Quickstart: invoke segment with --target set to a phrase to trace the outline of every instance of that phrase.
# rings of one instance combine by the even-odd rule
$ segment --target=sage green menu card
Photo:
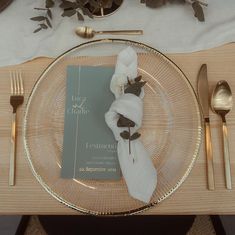
[[[111,131],[106,124],[104,116],[114,99],[114,97],[110,90],[110,80],[114,72],[114,68],[108,67],[74,66],[68,66],[67,71],[67,80],[65,112],[63,149],[61,177],[66,178],[91,179],[98,180],[116,180],[120,179],[120,169],[117,156],[117,143]]]

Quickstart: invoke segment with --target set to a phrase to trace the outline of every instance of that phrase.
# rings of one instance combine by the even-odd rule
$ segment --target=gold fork
[[[12,122],[11,140],[10,159],[9,181],[9,186],[14,186],[15,184],[15,165],[16,145],[16,113],[17,109],[24,101],[24,91],[23,80],[21,74],[21,72],[11,72],[10,76],[11,78],[11,90],[10,103],[13,109]]]

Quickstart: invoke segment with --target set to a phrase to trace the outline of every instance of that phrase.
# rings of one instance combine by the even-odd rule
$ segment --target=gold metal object
[[[35,84],[33,89],[29,97],[26,108],[25,113],[23,131],[23,140],[27,158],[31,169],[33,174],[45,190],[56,199],[63,204],[71,208],[83,213],[95,215],[108,216],[133,215],[138,213],[143,212],[152,207],[158,204],[167,198],[175,192],[182,184],[186,179],[191,171],[198,155],[201,142],[202,133],[202,129],[200,115],[200,110],[198,100],[195,93],[192,85],[189,80],[176,64],[163,54],[154,48],[142,43],[130,40],[122,39],[111,39],[103,39],[95,40],[83,43],[75,47],[68,50],[56,58],[43,72]],[[138,49],[146,50],[150,55],[154,55],[170,64],[175,71],[180,74],[180,78],[186,83],[191,95],[192,100],[195,107],[196,117],[195,135],[196,141],[193,150],[192,154],[189,155],[190,159],[188,164],[185,170],[179,180],[167,191],[160,195],[149,203],[142,205],[136,205],[138,207],[127,210],[123,209],[122,211],[101,211],[96,209],[84,207],[84,205],[76,204],[66,198],[56,190],[56,188],[52,187],[45,177],[42,177],[40,173],[40,169],[36,167],[35,163],[33,160],[33,153],[30,148],[30,142],[27,133],[30,129],[29,130],[31,112],[30,112],[33,105],[35,96],[37,95],[37,91],[43,83],[46,78],[50,73],[52,69],[56,69],[56,66],[61,63],[67,58],[73,57],[75,53],[79,55],[79,51],[92,46],[97,46],[104,44],[109,44],[114,46],[115,44],[120,45],[132,46]],[[75,182],[78,180],[74,179],[72,180]],[[98,65],[101,61],[97,61]],[[63,64],[63,66],[67,63]]]
[[[13,109],[12,120],[11,142],[10,156],[10,160],[9,179],[9,185],[14,187],[15,183],[15,165],[16,145],[16,112],[18,107],[23,103],[24,99],[24,91],[23,82],[21,74],[21,72],[13,72],[10,74],[11,78],[11,90],[10,103]]]
[[[232,93],[228,83],[226,81],[222,80],[217,83],[217,84],[213,92],[211,99],[211,104],[212,110],[216,113],[221,116],[222,122],[223,142],[224,159],[225,169],[225,173],[226,185],[227,189],[232,189],[231,171],[230,162],[229,150],[228,135],[226,120],[225,116],[231,109],[233,105]]]
[[[214,180],[213,158],[213,156],[212,146],[211,139],[210,123],[209,114],[209,90],[208,86],[207,69],[207,65],[203,64],[200,69],[198,75],[198,94],[202,110],[204,120],[205,124],[205,135],[206,151],[207,167],[207,171],[208,189],[213,191],[215,187]]]
[[[101,31],[96,31],[89,27],[85,26],[83,27],[78,27],[75,29],[75,33],[79,36],[83,38],[92,38],[97,34],[105,34],[122,35],[141,35],[143,34],[143,30],[119,30]]]

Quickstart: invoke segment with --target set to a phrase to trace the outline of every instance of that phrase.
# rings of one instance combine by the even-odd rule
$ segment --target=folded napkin
[[[127,83],[127,77],[131,80],[133,80],[137,75],[137,55],[135,51],[130,47],[127,47],[126,49],[119,53],[118,58],[117,56],[117,61],[115,69],[115,72],[112,78],[110,86],[111,91],[113,92],[116,98],[123,94],[123,89],[122,91],[123,86]]]
[[[136,125],[130,128],[131,133],[135,133],[141,126],[143,114],[143,100],[144,94],[143,87],[139,97],[133,94],[124,94],[123,88],[127,83],[127,77],[131,82],[137,75],[137,56],[135,51],[130,46],[128,48],[120,52],[117,59],[117,63],[115,69],[115,73],[112,78],[110,86],[111,91],[115,94],[116,99],[112,104],[109,110],[105,115],[105,119],[107,124],[112,131],[118,143],[117,149],[120,166],[122,173],[127,185],[129,193],[132,197],[147,203],[149,202],[157,184],[157,173],[149,155],[145,148],[139,139],[132,140],[130,143],[131,151],[129,151],[129,140],[123,139],[119,134],[128,128],[124,127],[118,127],[117,122],[120,116],[121,115],[133,121]]]

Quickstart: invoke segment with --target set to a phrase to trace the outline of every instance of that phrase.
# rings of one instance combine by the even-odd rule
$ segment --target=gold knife
[[[210,124],[209,111],[209,106],[210,100],[208,83],[207,72],[207,65],[203,64],[200,69],[198,75],[198,83],[197,81],[198,88],[198,92],[199,100],[201,105],[205,126],[205,135],[206,151],[207,167],[207,171],[208,189],[213,191],[215,187],[214,180],[213,157],[211,138]]]

